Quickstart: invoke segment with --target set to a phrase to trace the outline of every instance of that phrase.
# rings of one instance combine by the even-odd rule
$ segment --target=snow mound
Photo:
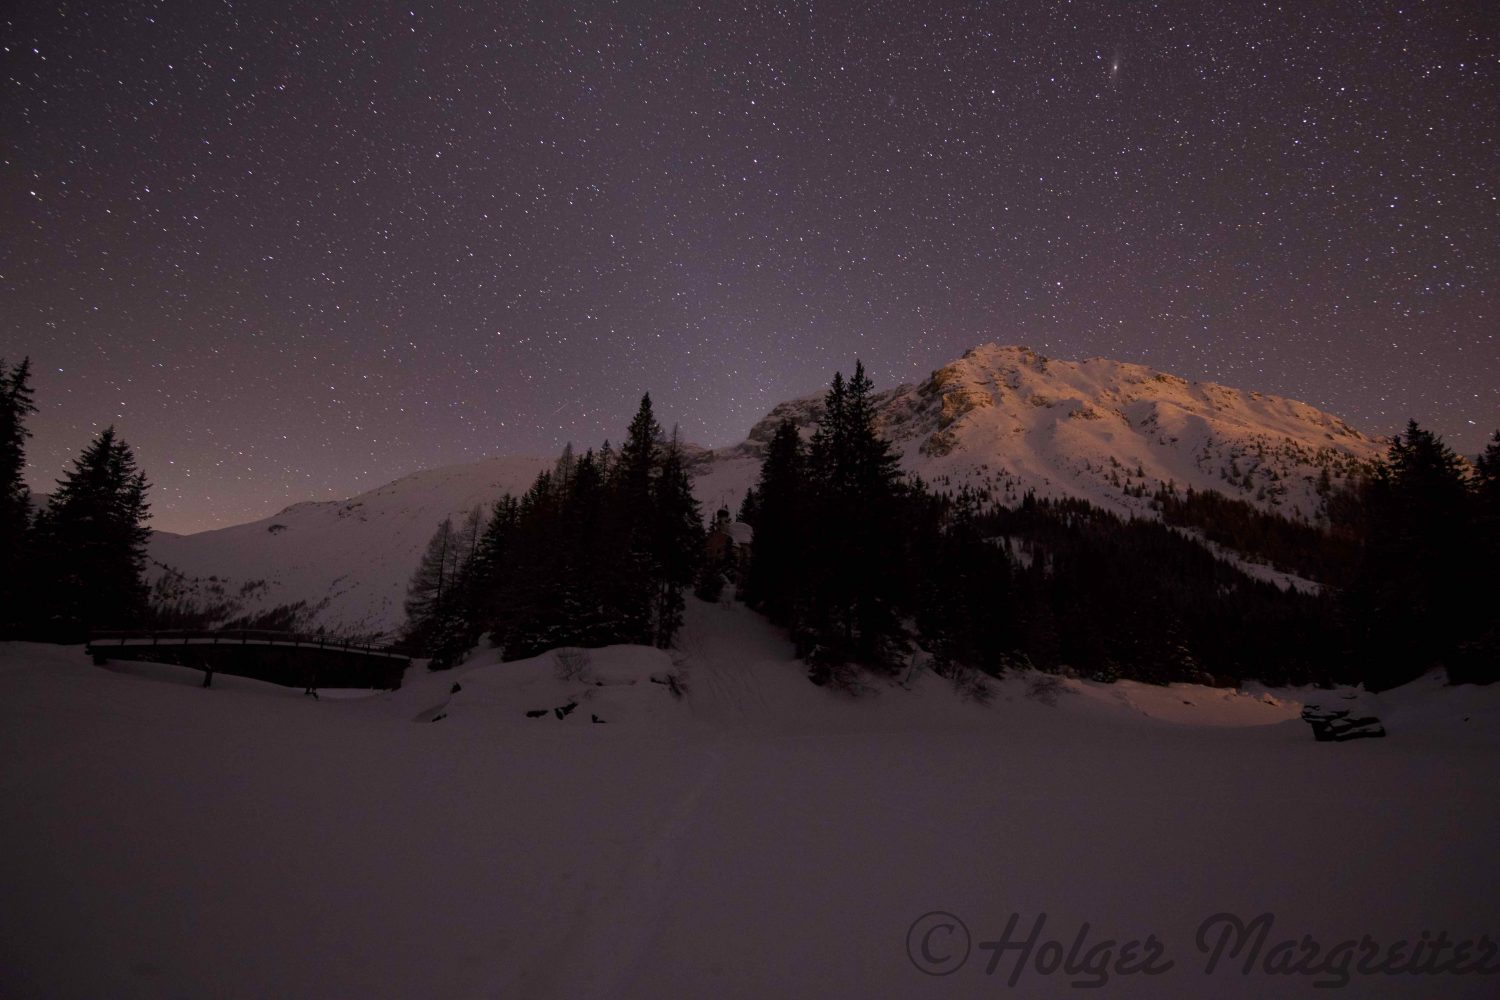
[[[487,726],[527,726],[542,729],[609,724],[668,731],[689,717],[683,699],[680,675],[667,652],[644,646],[616,645],[602,648],[554,650],[526,660],[501,662],[496,651],[491,650],[448,674],[459,688],[443,706],[453,724],[474,723]]]

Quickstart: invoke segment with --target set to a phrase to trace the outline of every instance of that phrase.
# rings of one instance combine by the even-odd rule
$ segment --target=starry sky
[[[1500,420],[1500,13],[1490,0],[1441,2],[812,2],[386,3],[379,0],[37,3],[0,12],[0,357],[33,359],[37,400],[28,476],[44,491],[98,429],[115,423],[151,478],[155,527],[185,532],[250,520],[300,500],[341,498],[421,468],[619,437],[643,390],[690,441],[733,444],[776,402],[816,391],[858,355],[881,387],[920,378],[978,343],[1024,344],[1061,358],[1104,356],[1308,401],[1374,433],[1392,433],[1413,415],[1463,452],[1476,452]]]

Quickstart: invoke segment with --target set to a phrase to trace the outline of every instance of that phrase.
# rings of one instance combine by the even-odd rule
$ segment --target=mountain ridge
[[[918,383],[907,383],[873,393],[877,430],[891,442],[903,469],[942,491],[968,486],[995,501],[1014,505],[1025,496],[1076,497],[1128,516],[1154,516],[1150,497],[1161,488],[1213,489],[1299,520],[1315,520],[1320,512],[1317,482],[1324,470],[1335,484],[1384,452],[1385,443],[1302,401],[1186,379],[1142,365],[1099,358],[1071,361],[1048,358],[1025,346],[978,345]],[[317,608],[316,623],[347,631],[387,634],[400,626],[405,585],[437,523],[510,492],[518,496],[553,459],[539,456],[502,456],[414,473],[342,501],[302,501],[259,521],[190,535],[154,535],[151,559],[220,589],[251,586],[247,611],[300,601]],[[723,449],[690,448],[689,470],[706,516],[719,507],[734,509],[757,476],[765,444],[784,418],[808,437],[821,417],[823,393],[780,403],[752,427],[743,442]]]

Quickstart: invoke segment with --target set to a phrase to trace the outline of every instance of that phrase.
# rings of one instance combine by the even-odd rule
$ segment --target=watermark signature
[[[1307,978],[1317,987],[1342,989],[1359,977],[1500,975],[1500,946],[1488,936],[1452,939],[1446,931],[1422,931],[1417,938],[1384,943],[1367,934],[1325,945],[1308,934],[1281,937],[1274,933],[1275,915],[1265,912],[1248,921],[1225,911],[1203,919],[1192,940],[1196,962],[1204,976],[1225,970],[1232,974]],[[949,976],[969,966],[972,956],[985,976],[1004,976],[1008,986],[1016,987],[1025,976],[1064,976],[1073,988],[1104,988],[1113,978],[1166,975],[1179,966],[1162,937],[1152,932],[1142,937],[1102,937],[1088,921],[1061,935],[1047,933],[1048,915],[1040,912],[1027,925],[1019,913],[1012,913],[999,938],[978,940],[963,919],[948,911],[930,911],[917,918],[908,929],[905,942],[908,958],[919,971],[930,976]]]

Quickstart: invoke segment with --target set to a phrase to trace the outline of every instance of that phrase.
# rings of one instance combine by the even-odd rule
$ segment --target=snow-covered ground
[[[1327,996],[1308,979],[1221,968],[1206,977],[1196,932],[1214,914],[1275,915],[1267,945],[1308,935],[1328,947],[1367,934],[1384,946],[1446,931],[1449,940],[1499,936],[1500,688],[1445,687],[1434,678],[1367,700],[1389,729],[1388,739],[1318,745],[1297,713],[1330,693],[1067,683],[1049,706],[1023,677],[1004,682],[988,708],[964,702],[930,673],[857,701],[809,686],[780,636],[743,608],[692,603],[680,652],[629,647],[591,651],[581,677],[560,681],[555,656],[504,665],[487,652],[448,674],[413,670],[400,692],[323,698],[221,675],[208,691],[184,668],[121,663],[97,668],[76,648],[0,644],[0,997],[616,997]],[[1002,952],[994,976],[985,969],[1013,913],[1022,939],[1045,912],[1041,937],[1070,948],[1085,922],[1087,948],[1155,935],[1173,968],[1158,976],[1112,974],[1104,991],[1071,986],[1091,975],[1027,971],[1010,987],[1017,951]],[[1500,977],[1362,976],[1352,971],[1346,996],[1493,997]],[[658,682],[671,673],[687,681],[682,699]]]

